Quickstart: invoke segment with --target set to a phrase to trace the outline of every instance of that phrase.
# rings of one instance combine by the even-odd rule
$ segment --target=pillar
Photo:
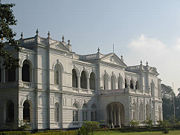
[[[90,79],[89,81],[90,78],[88,76],[87,81],[87,88],[89,91],[90,88],[90,84],[89,83]]]

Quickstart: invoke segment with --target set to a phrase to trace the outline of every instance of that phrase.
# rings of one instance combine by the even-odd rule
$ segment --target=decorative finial
[[[148,66],[148,62],[146,62],[146,66]]]
[[[123,62],[123,56],[121,54],[121,59]]]
[[[98,46],[97,52],[98,50],[98,54],[100,52],[100,48]]]
[[[68,45],[70,45],[70,40],[68,40]]]
[[[38,36],[39,32],[37,28],[36,33],[37,37]]]
[[[62,37],[62,42],[64,42],[64,34]]]
[[[23,32],[21,32],[21,39],[23,39]]]
[[[50,32],[48,30],[48,38],[50,38]]]
[[[140,65],[142,65],[142,59],[140,62]]]

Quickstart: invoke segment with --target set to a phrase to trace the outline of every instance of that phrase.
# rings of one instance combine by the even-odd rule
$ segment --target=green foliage
[[[152,120],[145,120],[144,123],[148,128],[152,128],[153,124]]]
[[[92,135],[93,135],[94,130],[99,128],[99,122],[93,121],[86,121],[86,123],[85,121],[80,129],[80,134],[83,135],[87,135],[91,132]]]
[[[30,135],[30,132],[18,131],[8,131],[4,132],[0,132],[0,135]]]
[[[130,126],[133,127],[138,127],[139,125],[139,121],[133,120],[130,121]]]
[[[3,63],[6,68],[18,67],[18,58],[16,56],[16,52],[19,51],[18,43],[14,38],[15,34],[16,35],[11,28],[11,26],[17,25],[16,24],[15,16],[13,15],[12,6],[13,8],[14,4],[2,4],[0,1],[0,56],[3,60]]]

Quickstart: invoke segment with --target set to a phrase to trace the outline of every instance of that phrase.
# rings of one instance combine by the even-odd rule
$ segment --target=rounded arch
[[[144,111],[143,104],[141,101],[139,108],[139,121],[143,121],[144,119],[143,118],[144,114],[143,111],[144,113],[143,109]]]
[[[96,121],[97,119],[97,112],[95,103],[91,105],[91,121]]]
[[[107,123],[110,125],[108,126],[116,127],[120,127],[125,124],[125,109],[123,104],[119,102],[113,102],[109,104],[108,103],[106,110],[107,108]]]
[[[121,74],[119,74],[118,79],[118,89],[122,89],[123,78],[122,78]]]
[[[90,89],[95,90],[96,88],[96,77],[94,72],[91,72],[90,77],[90,81],[89,79],[90,83],[89,81],[90,85]]]
[[[150,112],[151,112],[150,106],[148,102],[146,105],[146,120],[150,120],[151,118]]]
[[[26,59],[23,61],[22,68],[22,81],[27,82],[31,82],[32,80],[32,64],[30,60]]]
[[[79,103],[75,102],[73,105],[73,122],[79,121],[79,107],[80,107]]]
[[[61,64],[59,63],[57,63],[54,67],[54,84],[62,86],[62,78],[63,68]]]
[[[54,62],[53,66],[52,64],[52,69],[55,70],[55,67],[58,65],[61,71],[64,72],[64,68],[61,62],[57,59],[56,62]]]
[[[14,103],[10,100],[8,100],[6,104],[6,122],[14,122]]]
[[[89,120],[88,119],[88,108],[87,103],[84,103],[82,109],[82,117],[83,121]]]
[[[135,86],[136,91],[138,88],[139,90],[139,81],[137,79]]]
[[[154,81],[152,80],[150,85],[151,89],[151,95],[154,96],[154,92],[155,86]]]
[[[109,76],[107,72],[105,72],[103,77],[104,89],[104,90],[108,90],[109,88],[108,84],[109,80]]]
[[[57,101],[55,104],[55,110],[53,111],[55,111],[54,115],[55,119],[55,122],[59,122],[60,118],[60,112],[59,108],[60,110],[59,103]]]
[[[86,89],[87,89],[87,74],[85,70],[84,69],[81,73],[80,82],[81,80],[81,88]]]
[[[132,118],[133,120],[137,120],[137,103],[136,105],[135,100],[132,105]]]
[[[125,88],[128,88],[128,85],[127,78],[125,78]]]
[[[77,74],[76,69],[72,69],[72,87],[78,88],[78,78]]]
[[[130,88],[133,89],[134,89],[134,82],[132,78],[130,81]]]
[[[23,104],[23,121],[27,122],[31,122],[32,116],[32,108],[31,101],[29,100],[25,100]]]
[[[111,87],[112,91],[114,89],[116,89],[116,78],[114,74],[112,74],[111,79]]]

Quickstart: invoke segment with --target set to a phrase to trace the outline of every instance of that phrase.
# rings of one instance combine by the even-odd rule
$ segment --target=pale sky
[[[126,65],[138,65],[142,59],[144,65],[147,60],[149,65],[157,68],[163,83],[172,86],[173,83],[175,91],[180,87],[180,33],[180,0],[12,0],[17,5],[13,8],[17,21],[18,19],[17,26],[13,28],[17,34],[17,38],[20,38],[20,33],[24,32],[24,38],[34,36],[38,27],[40,36],[47,37],[47,32],[50,31],[52,39],[61,40],[61,36],[64,35],[66,40],[70,39],[72,44],[73,51],[79,54],[97,53],[97,48],[100,47],[100,53],[109,53],[113,51],[113,42],[115,46],[115,52],[118,56],[123,55]]]

